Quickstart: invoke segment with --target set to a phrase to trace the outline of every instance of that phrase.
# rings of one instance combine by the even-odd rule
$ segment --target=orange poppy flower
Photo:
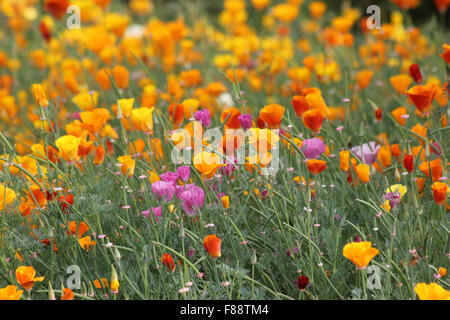
[[[107,91],[111,88],[111,84],[109,76],[111,73],[110,69],[107,68],[103,68],[99,70],[96,75],[96,81],[100,86],[102,90]]]
[[[343,249],[343,253],[344,257],[348,259],[354,263],[358,269],[365,269],[373,258],[379,253],[378,249],[372,247],[372,243],[368,241],[362,242],[354,242],[346,244]]]
[[[221,257],[221,239],[219,238],[215,235],[209,235],[204,238],[204,246],[210,257],[215,258]]]
[[[96,241],[92,241],[90,236],[84,236],[86,237],[79,238],[78,241],[80,245],[84,250],[88,251],[90,250],[92,246],[96,245]]]
[[[443,44],[443,46],[444,52],[440,55],[444,60],[447,64],[450,64],[450,44]]]
[[[434,201],[439,205],[444,205],[444,204],[446,200],[446,196],[448,187],[446,183],[444,183],[436,181],[436,182],[433,183],[432,188]]]
[[[420,164],[419,166],[419,170],[425,174],[429,179],[430,177],[430,173],[431,171],[431,176],[433,181],[438,181],[442,176],[442,174],[441,159],[436,159],[429,162],[425,161]]]
[[[227,123],[226,121],[224,129],[239,129],[241,126],[240,120],[238,118],[241,114],[239,110],[237,108],[233,107],[223,110],[220,117],[220,121],[223,123],[228,117]]]
[[[389,79],[392,86],[395,90],[396,92],[403,95],[408,88],[412,81],[412,80],[408,75],[402,74],[398,74],[400,75],[393,76]]]
[[[95,150],[93,164],[98,165],[102,164],[104,160],[105,150],[105,149],[102,145],[98,145]]]
[[[148,108],[144,107],[140,107],[142,108],[137,108],[132,110],[131,118],[134,125],[137,129],[146,133],[152,134],[153,132],[153,112],[155,109],[155,107]]]
[[[271,105],[267,105],[262,109],[261,110],[259,116],[265,123],[269,129],[276,129],[280,127],[281,123],[285,110],[285,108],[278,104],[269,104]]]
[[[44,280],[44,277],[35,277],[36,273],[35,269],[31,266],[21,266],[16,269],[15,275],[18,282],[25,290],[30,291],[34,285],[35,282],[40,282]]]
[[[121,117],[129,118],[131,115],[133,108],[134,101],[135,99],[133,98],[129,98],[131,99],[119,99],[117,102],[117,118],[123,118]]]
[[[40,187],[36,185],[32,185],[34,186],[30,187],[32,195],[33,195],[32,199],[35,199],[40,207],[42,208],[46,206],[47,202],[46,194],[42,191]]]
[[[77,230],[77,225],[76,221],[72,221],[70,222],[69,223],[68,230],[66,233],[69,235],[73,235],[77,234],[78,238],[80,238],[83,234],[89,230],[89,228],[87,224],[84,222],[82,220],[78,226],[78,233]]]
[[[313,88],[308,89],[310,90],[306,89],[304,90],[305,94],[305,99],[312,109],[319,109],[325,119],[328,117],[330,112],[329,111],[327,106],[323,98],[319,89]]]
[[[295,97],[294,95],[291,101],[295,112],[298,117],[302,117],[303,113],[304,113],[310,109],[310,106],[306,100],[304,96],[302,96],[296,95]]]
[[[81,138],[70,135],[66,135],[59,138],[55,141],[55,143],[59,150],[60,157],[61,157],[65,160],[70,162],[79,160],[78,149],[79,146],[81,141]]]
[[[436,91],[435,99],[438,105],[444,107],[447,105],[448,101],[448,91],[449,93],[448,86],[448,82],[445,82],[445,83],[442,87],[438,85],[435,85]]]
[[[127,175],[128,177],[133,176],[135,168],[136,161],[129,155],[125,155],[117,158],[117,159],[122,166],[121,167],[121,171],[123,175]]]
[[[228,156],[234,156],[235,154],[235,150],[240,148],[245,139],[244,133],[240,135],[238,131],[236,132],[230,132],[229,130],[225,130],[225,133],[222,138],[220,146],[224,152],[222,152]]]
[[[425,150],[423,146],[416,146],[411,148],[411,151],[415,159],[416,160],[420,155],[420,160],[423,161],[425,161],[426,157]]]
[[[356,73],[356,78],[358,86],[360,90],[365,89],[369,85],[373,75],[373,71],[371,70],[361,70]]]
[[[129,73],[127,69],[123,66],[119,65],[113,68],[113,77],[117,87],[121,89],[125,89],[128,87],[129,83]]]
[[[195,112],[196,112],[200,104],[200,103],[197,99],[191,98],[193,99],[187,99],[183,100],[182,104],[183,108],[184,117],[187,119],[189,119],[193,117]]]
[[[71,289],[67,288],[64,288],[63,290],[63,294],[61,298],[61,300],[73,300],[74,298],[74,293]]]
[[[103,285],[104,289],[105,288],[109,287],[109,284],[107,279],[106,278],[102,278],[99,280],[100,279],[95,279],[94,281],[94,285],[97,289],[101,289]]]
[[[326,161],[322,160],[313,159],[309,159],[307,162],[307,167],[310,173],[314,175],[316,175],[320,173],[326,169],[327,168],[327,164]]]
[[[14,285],[9,285],[3,288],[0,288],[0,300],[20,300],[21,296],[22,296],[23,290],[18,290],[18,287]]]
[[[418,189],[418,193],[421,194],[423,193],[425,186],[425,179],[421,177],[418,177],[416,181],[416,185]]]
[[[355,169],[357,174],[360,181],[361,182],[365,184],[369,182],[370,178],[370,168],[368,165],[364,164],[358,164]]]
[[[33,95],[36,101],[41,107],[46,108],[48,105],[49,104],[44,90],[41,84],[33,84],[32,87]]]
[[[391,113],[395,120],[399,125],[404,126],[406,121],[406,120],[403,116],[407,114],[407,110],[405,107],[401,106],[392,111]]]
[[[434,0],[434,3],[437,9],[440,13],[445,13],[450,5],[450,0]]]
[[[302,119],[303,123],[306,127],[314,132],[319,132],[322,126],[324,119],[324,117],[322,113],[319,109],[311,109],[303,113]]]
[[[166,266],[168,270],[174,272],[176,267],[175,266],[174,261],[171,255],[166,253],[164,255],[163,253],[162,264]]]
[[[349,168],[349,164],[350,152],[345,150],[344,151],[340,151],[339,155],[340,157],[340,169],[345,172],[347,172]]]
[[[182,71],[180,73],[180,77],[184,86],[190,87],[198,85],[202,83],[202,77],[200,71],[195,69],[190,70]]]
[[[52,16],[59,20],[60,19],[66,14],[66,11],[70,4],[69,0],[45,0],[44,5],[44,10],[51,13]]]
[[[302,62],[308,70],[313,71],[315,66],[316,59],[315,56],[308,56],[304,58],[303,58]]]
[[[208,179],[213,177],[217,170],[224,165],[221,162],[221,158],[216,154],[203,151],[195,155],[193,160],[194,166],[204,177]]]
[[[442,128],[446,127],[448,122],[447,117],[444,113],[443,113],[440,120],[441,125],[441,129]]]
[[[432,283],[428,284],[424,283],[418,283],[414,288],[414,290],[418,296],[420,300],[447,300],[447,302],[450,298],[450,291],[446,290],[438,284],[436,283]]]
[[[419,136],[425,138],[426,138],[427,130],[427,128],[419,124],[418,124],[411,128],[411,131],[415,133]],[[425,145],[426,141],[424,139],[417,137],[422,145]]]
[[[168,110],[172,123],[178,126],[182,124],[184,119],[184,106],[181,104],[176,103],[172,103],[168,106]]]
[[[391,152],[393,156],[399,159],[402,153],[401,149],[400,148],[399,144],[392,144],[391,147]]]
[[[78,149],[78,154],[80,158],[83,158],[90,154],[93,149],[94,151],[95,145],[94,147],[93,141],[87,141],[83,139],[80,142]]]
[[[325,12],[327,8],[327,6],[324,2],[320,1],[312,1],[309,5],[308,9],[309,9],[310,12],[312,17],[315,19],[320,19],[323,15]]]
[[[420,3],[420,0],[389,0],[394,3],[398,6],[403,10],[408,10],[416,8]]]
[[[145,146],[145,141],[141,139],[137,139],[136,141],[132,142],[129,143],[129,153],[134,156],[136,156],[140,155],[144,152]]]
[[[382,172],[383,169],[389,167],[391,164],[391,156],[392,156],[390,147],[388,146],[381,146],[378,153],[376,161],[372,164],[377,171]]]
[[[419,111],[423,113],[429,111],[432,105],[433,100],[436,93],[436,87],[431,84],[426,85],[417,85],[412,87],[406,92],[408,96]]]
[[[222,204],[224,209],[228,209],[230,204],[230,201],[229,196],[224,196],[221,198]]]

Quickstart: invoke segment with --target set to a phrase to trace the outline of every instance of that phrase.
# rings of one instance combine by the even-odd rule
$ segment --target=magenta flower
[[[201,123],[203,127],[208,128],[210,125],[211,120],[210,117],[210,112],[208,109],[205,109],[197,111],[194,114],[194,118]]]
[[[176,184],[179,177],[178,173],[173,172],[169,171],[168,171],[165,173],[160,175],[160,177],[163,181],[170,182],[174,185]]]
[[[371,142],[363,144],[362,146],[358,146],[351,148],[351,150],[359,159],[359,160],[368,165],[372,165],[376,160],[379,151],[381,146],[376,144],[373,140]],[[363,154],[364,159],[363,160],[361,154]]]
[[[286,252],[287,256],[289,256],[297,254],[299,251],[297,247],[293,247],[293,248],[289,250],[289,248]]]
[[[187,185],[176,186],[175,189],[175,193],[176,197],[180,199],[180,195],[184,192],[187,191],[194,186],[196,185],[194,184],[185,184]]]
[[[167,200],[171,201],[175,192],[175,187],[172,182],[164,181],[160,181],[154,182],[151,186],[152,192],[158,199],[163,198],[166,202]]]
[[[226,165],[220,168],[219,171],[220,174],[228,176],[232,176],[231,175],[235,169],[235,165],[234,165],[227,160],[226,161]],[[227,157],[231,160],[233,160],[234,164],[237,164],[237,158],[233,156],[232,156]]]
[[[252,118],[251,114],[240,114],[242,115],[238,116],[238,120],[239,120],[241,125],[244,130],[251,128],[252,124]]]
[[[301,149],[308,160],[309,159],[317,159],[321,154],[325,152],[326,148],[325,145],[321,139],[317,138],[311,138],[313,139],[308,139],[303,141],[302,147]]]
[[[159,218],[162,217],[162,207],[160,206],[158,207],[152,207],[152,210],[155,217],[156,222],[159,222]]]
[[[190,176],[190,167],[188,166],[181,166],[177,168],[177,172],[178,176],[183,182],[187,182]]]
[[[143,210],[145,211],[141,211],[141,214],[145,216],[147,219],[149,216],[150,210]]]
[[[183,208],[188,215],[192,216],[196,214],[198,210],[202,208],[203,207],[205,194],[204,190],[200,187],[196,186],[192,186],[189,190],[183,192],[179,197],[183,202]]]
[[[438,151],[437,153],[434,148],[431,148],[431,152],[437,154],[439,157],[441,153],[441,148],[438,142],[433,142],[435,143],[432,143],[436,148]]]

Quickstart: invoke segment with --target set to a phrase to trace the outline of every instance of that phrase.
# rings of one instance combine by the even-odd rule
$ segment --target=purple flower
[[[205,109],[197,111],[194,114],[194,118],[201,123],[203,127],[208,128],[210,125],[211,120],[210,117],[210,112],[208,109]]]
[[[177,173],[180,179],[184,182],[188,181],[188,180],[190,176],[190,167],[188,166],[181,166],[177,168]]]
[[[200,209],[203,207],[205,194],[204,190],[200,187],[196,186],[192,186],[189,190],[183,192],[179,197],[183,202],[183,208],[188,215],[192,216],[196,214],[198,209]]]
[[[302,147],[301,149],[308,160],[309,159],[317,159],[321,154],[325,152],[326,148],[325,145],[321,139],[317,138],[311,138],[313,139],[308,139],[303,141]]]
[[[287,256],[291,256],[292,254],[296,254],[298,253],[298,249],[297,247],[293,247],[291,250],[287,250],[286,252]]]
[[[238,120],[239,120],[241,125],[244,130],[251,128],[252,124],[252,118],[251,114],[240,114],[242,115],[238,116]]]
[[[176,184],[179,177],[178,173],[173,172],[169,171],[168,171],[165,173],[160,175],[160,177],[163,181],[170,182],[175,185]]]
[[[387,193],[387,194],[383,196],[384,200],[389,200],[389,204],[391,208],[393,208],[397,207],[400,201],[401,195],[400,193],[396,192],[394,193]]]
[[[159,198],[164,198],[162,199],[171,201],[175,192],[175,186],[170,182],[161,180],[161,181],[154,182],[151,186],[152,191],[153,195],[156,195],[158,199]]]
[[[379,151],[381,146],[376,144],[373,140],[371,142],[363,144],[362,147],[358,146],[351,148],[351,151],[363,162],[368,165],[372,165],[376,160]],[[361,154],[361,150],[363,155],[364,159],[362,159]]]

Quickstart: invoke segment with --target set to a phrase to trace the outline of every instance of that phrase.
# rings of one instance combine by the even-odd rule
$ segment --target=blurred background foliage
[[[172,18],[178,14],[180,8],[185,7],[187,3],[197,6],[209,14],[211,19],[216,18],[223,9],[223,0],[153,0],[156,8],[163,12],[163,16],[168,19]],[[365,15],[366,8],[371,5],[377,5],[381,8],[382,22],[386,22],[390,21],[390,16],[393,11],[398,11],[399,9],[395,4],[388,0],[321,0],[327,4],[328,10],[336,13],[340,13],[340,8],[346,3],[350,3],[352,7],[359,8]],[[450,27],[450,10],[447,10],[446,15],[440,15],[435,6],[433,0],[421,0],[420,4],[417,8],[407,11],[411,16],[413,22],[417,27],[428,22],[432,19],[438,19],[440,25],[445,25],[447,29]],[[304,0],[302,7],[306,10],[309,0]],[[272,0],[271,4],[286,2],[282,0]],[[251,1],[247,0],[248,4],[247,8],[251,8]]]

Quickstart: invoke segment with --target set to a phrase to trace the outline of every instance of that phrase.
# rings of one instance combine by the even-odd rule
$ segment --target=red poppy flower
[[[68,213],[66,210],[67,208],[73,204],[74,200],[73,194],[69,194],[65,196],[60,196],[58,200],[61,204],[62,208],[62,210],[65,214],[69,214]]]
[[[309,277],[308,277],[304,275],[300,275],[297,280],[297,285],[300,291],[301,289],[301,291],[305,290],[309,283]]]
[[[413,155],[405,155],[403,162],[404,169],[405,168],[408,172],[408,173],[412,173],[414,169],[414,162]]]
[[[423,78],[420,70],[418,64],[411,64],[409,68],[409,75],[413,78],[415,82],[419,84],[423,82]]]

